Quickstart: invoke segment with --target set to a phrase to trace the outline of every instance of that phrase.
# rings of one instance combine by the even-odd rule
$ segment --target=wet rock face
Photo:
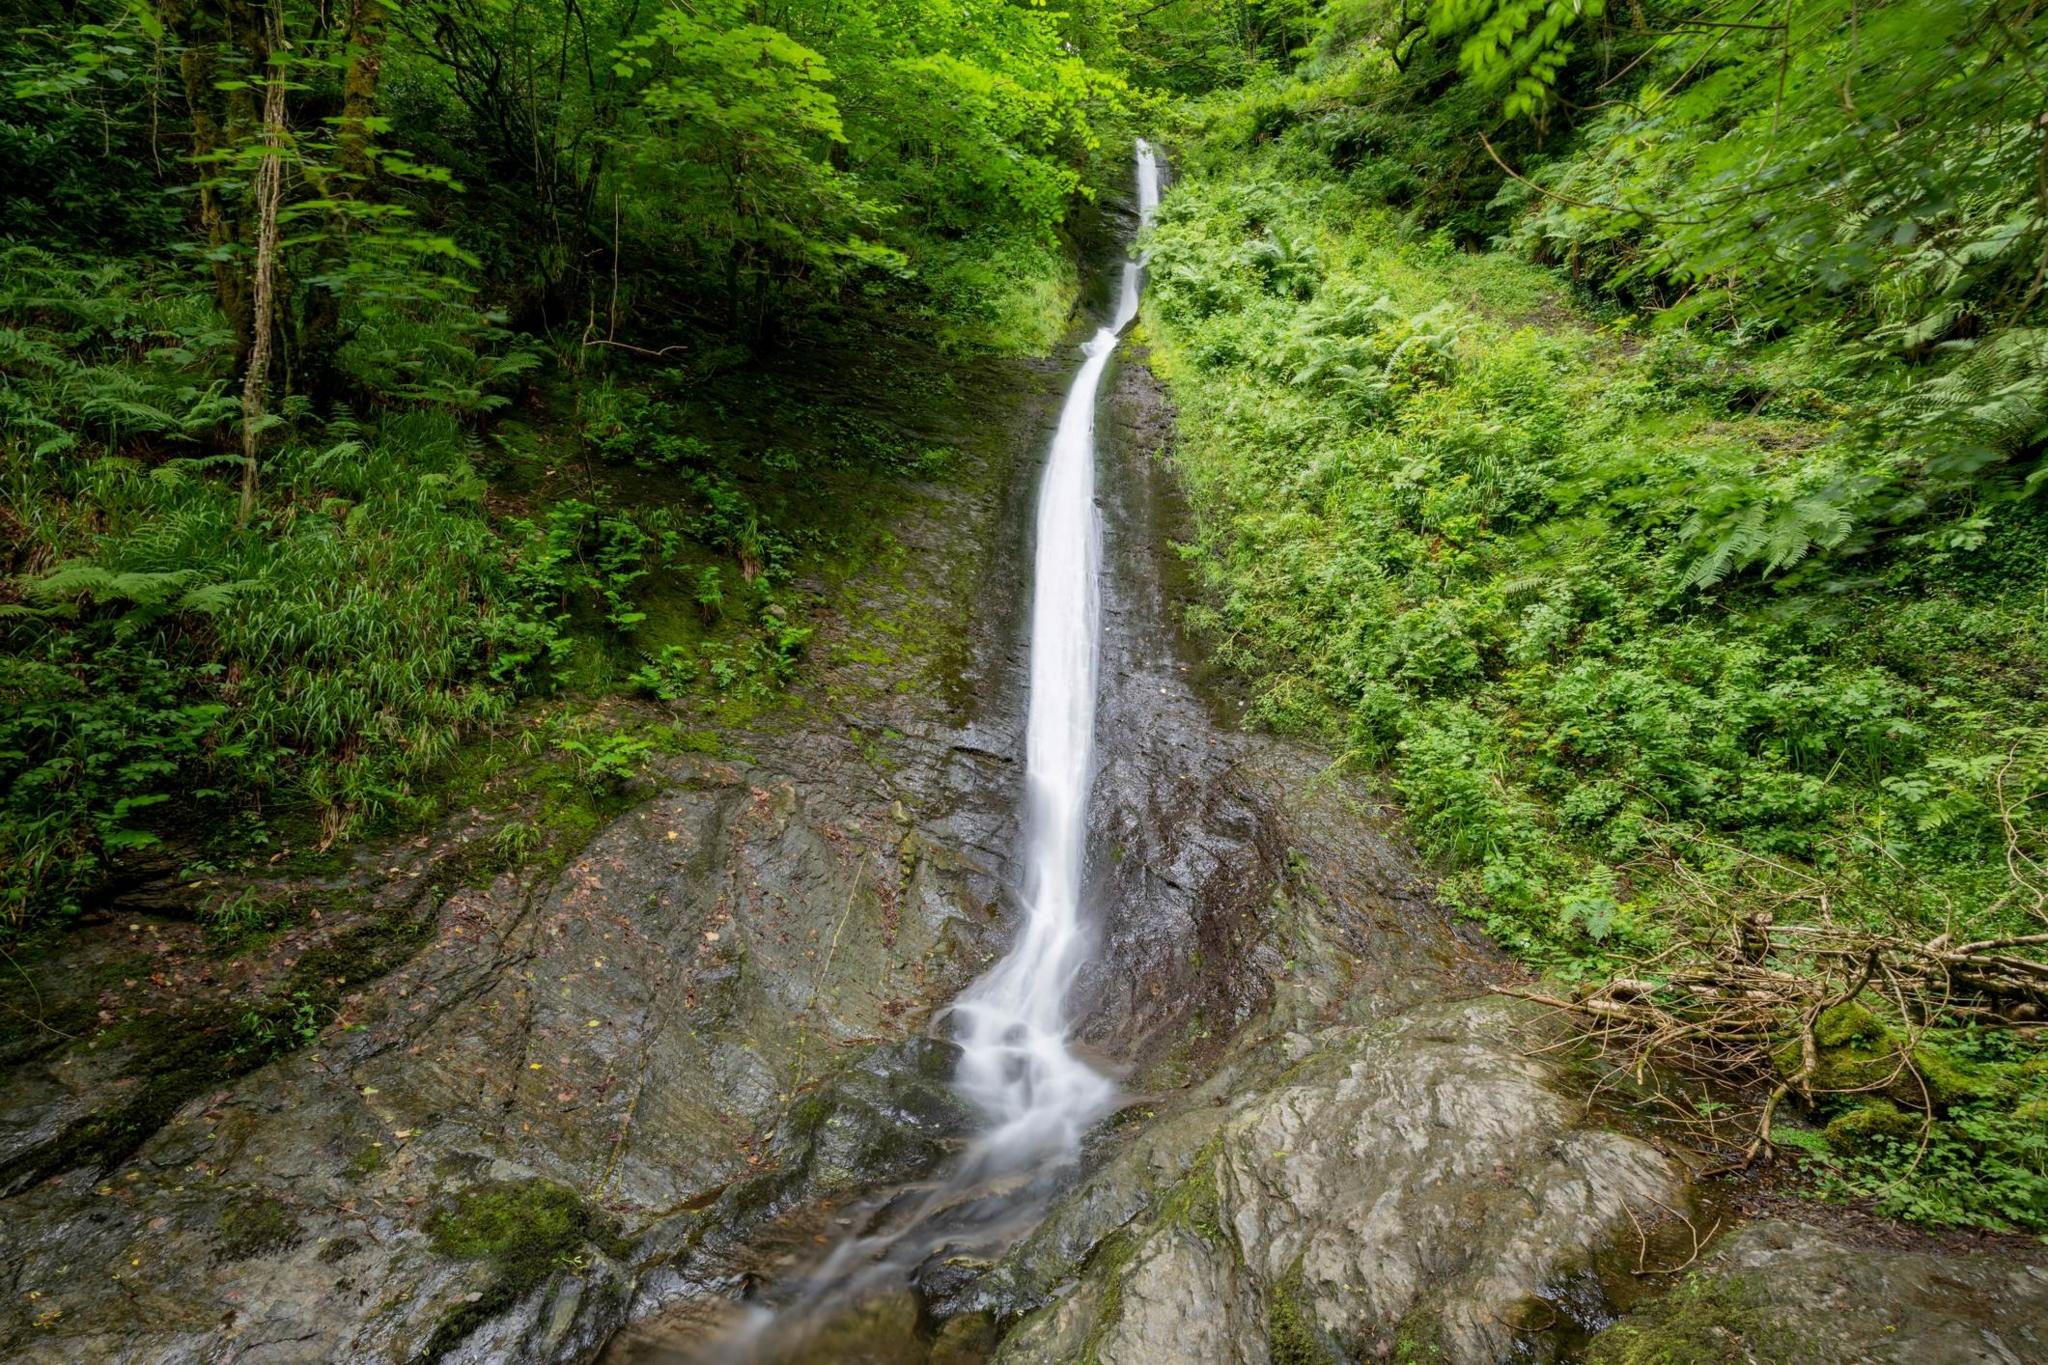
[[[1034,1313],[1005,1344],[1003,1360],[1064,1361],[1081,1341],[1100,1361],[1393,1359],[1404,1350],[1455,1362],[1550,1357],[1561,1320],[1581,1311],[1570,1289],[1634,1216],[1647,1224],[1685,1201],[1682,1170],[1641,1141],[1578,1123],[1548,1064],[1531,1057],[1514,1009],[1497,1000],[1418,1006],[1389,1019],[1285,1036],[1241,1059],[1195,1093],[1176,1125],[1175,1152],[1140,1145],[1100,1172],[1089,1200],[1101,1208],[1110,1190],[1146,1190],[1125,1225],[1097,1238],[1080,1291]]]
[[[15,1316],[0,1333],[8,1348],[66,1358],[212,1359],[227,1348],[268,1351],[275,1359],[402,1359],[463,1345],[475,1358],[570,1359],[588,1353],[622,1322],[638,1277],[637,1237],[693,1197],[794,1161],[811,1193],[908,1178],[938,1160],[969,1120],[950,1090],[951,1046],[921,1037],[933,1008],[979,970],[999,900],[995,875],[843,778],[821,740],[807,775],[694,760],[670,773],[674,789],[614,823],[544,894],[528,896],[508,880],[449,900],[426,949],[352,1006],[352,1026],[179,1112],[120,1169],[73,1171],[7,1201],[7,1259]],[[437,1243],[433,1221],[475,1184],[533,1182],[569,1192],[587,1209],[538,1266]]]
[[[1008,703],[986,679],[1006,678],[1004,615],[1018,585],[1002,565],[1019,453],[1038,448],[1038,380],[1027,370],[1009,378],[1003,420],[955,485],[906,492],[905,562],[877,566],[870,589],[833,604],[812,646],[819,662],[801,706],[727,742],[732,759],[678,756],[650,775],[651,797],[613,822],[558,876],[530,884],[514,875],[432,899],[416,859],[393,863],[390,880],[419,918],[379,979],[349,988],[338,1023],[283,1059],[225,1079],[216,1059],[112,1161],[41,1159],[81,1113],[124,1113],[125,1053],[46,1043],[11,1061],[0,1147],[33,1175],[0,1209],[0,1357],[62,1360],[588,1360],[681,1262],[723,1293],[747,1274],[744,1240],[795,1207],[909,1179],[948,1157],[970,1119],[950,1088],[953,1048],[934,1037],[936,1013],[1001,945],[1017,779]],[[447,1234],[465,1224],[550,1229],[545,1237]],[[973,674],[967,693],[927,685],[933,668]],[[877,641],[914,640],[877,666]]]
[[[1482,1000],[1410,1010],[1387,1027],[1322,1035],[1283,1083],[1227,1125],[1214,1176],[1229,1235],[1260,1285],[1285,1288],[1305,1330],[1327,1334],[1358,1356],[1386,1353],[1418,1312],[1432,1321],[1427,1333],[1448,1359],[1497,1360],[1523,1344],[1512,1328],[1522,1306],[1586,1265],[1634,1213],[1646,1222],[1682,1202],[1682,1173],[1667,1159],[1632,1137],[1579,1125],[1549,1066],[1530,1056],[1504,1003]]]
[[[1091,802],[1089,909],[1103,936],[1075,994],[1084,1037],[1108,1055],[1140,1069],[1197,1030],[1220,1039],[1266,1005],[1273,961],[1258,962],[1257,913],[1281,875],[1287,853],[1268,789],[1235,773],[1253,754],[1243,737],[1221,726],[1189,677],[1158,555],[1170,518],[1147,460],[1163,438],[1166,413],[1145,373],[1119,356],[1098,427],[1098,479],[1104,528],[1103,622],[1097,724],[1098,770]]]
[[[1330,775],[1326,755],[1234,727],[1235,701],[1202,672],[1201,651],[1177,629],[1190,593],[1172,574],[1170,543],[1189,534],[1164,454],[1171,439],[1171,412],[1141,356],[1124,355],[1116,363],[1098,430],[1105,559],[1101,676],[1088,900],[1102,938],[1074,993],[1082,1037],[1131,1070],[1135,1089],[1173,1080],[1214,1061],[1229,1038],[1270,1008],[1293,948],[1273,931],[1273,898],[1304,886],[1301,868],[1327,903],[1303,932],[1351,934],[1346,969],[1386,1009],[1482,979],[1484,957],[1431,902],[1390,822],[1357,788]]]
[[[1760,1359],[1803,1365],[1837,1361],[1993,1363],[2011,1365],[2048,1358],[2048,1264],[2001,1256],[1971,1257],[1846,1244],[1818,1228],[1787,1219],[1750,1224],[1727,1239],[1676,1289],[1593,1338],[1587,1358],[1602,1365],[1635,1365],[1678,1360]]]

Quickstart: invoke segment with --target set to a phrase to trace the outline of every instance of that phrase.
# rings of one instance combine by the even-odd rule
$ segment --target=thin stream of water
[[[955,1167],[929,1186],[899,1192],[859,1220],[885,1229],[842,1238],[818,1264],[743,1307],[721,1335],[678,1358],[729,1365],[776,1360],[799,1348],[808,1332],[873,1289],[905,1282],[926,1257],[943,1248],[971,1246],[995,1254],[1031,1228],[1092,1126],[1118,1104],[1118,1086],[1072,1051],[1067,1000],[1089,940],[1081,916],[1087,811],[1093,780],[1101,606],[1101,524],[1095,500],[1095,417],[1101,383],[1120,335],[1137,314],[1143,261],[1124,262],[1115,314],[1083,347],[1083,362],[1065,398],[1040,488],[1036,516],[1022,857],[1025,918],[1012,949],[957,1000],[951,1012],[962,1055],[954,1083],[985,1115],[987,1124]],[[1141,139],[1135,147],[1140,225],[1149,224],[1159,200],[1159,179],[1154,151]],[[615,1359],[650,1359],[652,1354],[615,1351]]]
[[[1025,923],[1011,951],[957,1001],[953,1012],[962,1055],[957,1084],[989,1117],[991,1125],[974,1154],[984,1168],[1017,1168],[1044,1157],[1072,1155],[1088,1128],[1115,1104],[1116,1086],[1075,1054],[1068,1042],[1067,1000],[1086,942],[1080,911],[1087,811],[1093,776],[1100,619],[1101,528],[1095,501],[1095,418],[1101,381],[1120,334],[1137,313],[1142,262],[1126,261],[1114,319],[1084,345],[1084,361],[1065,399],[1041,485],[1037,511],[1026,746]],[[1148,224],[1158,201],[1157,166],[1150,147],[1140,139],[1136,151],[1140,222]]]

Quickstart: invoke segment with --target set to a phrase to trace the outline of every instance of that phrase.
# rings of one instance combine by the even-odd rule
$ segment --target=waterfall
[[[1085,1131],[1115,1103],[1116,1086],[1071,1051],[1066,1003],[1086,942],[1080,917],[1087,811],[1092,781],[1100,616],[1101,533],[1095,499],[1095,416],[1100,384],[1121,332],[1137,313],[1142,261],[1126,261],[1115,316],[1083,346],[1084,359],[1063,404],[1037,504],[1026,752],[1026,806],[1023,819],[1024,921],[1012,950],[962,996],[954,1010],[962,1053],[956,1084],[987,1113],[991,1127],[980,1143],[980,1156],[994,1167],[1073,1153]],[[1153,150],[1141,139],[1136,149],[1139,222],[1148,224],[1158,203],[1158,175]]]
[[[1083,345],[1083,362],[1065,399],[1040,488],[1036,519],[1022,848],[1024,920],[1011,950],[961,996],[952,1009],[961,1057],[954,1084],[983,1110],[989,1124],[955,1168],[897,1205],[884,1227],[840,1238],[816,1266],[783,1282],[771,1296],[741,1305],[736,1322],[683,1358],[729,1365],[791,1359],[808,1332],[880,1285],[904,1282],[925,1257],[947,1248],[997,1249],[1010,1245],[1036,1220],[1088,1129],[1117,1103],[1118,1087],[1071,1051],[1066,1001],[1087,943],[1080,915],[1093,758],[1100,624],[1101,531],[1095,501],[1095,415],[1100,385],[1120,334],[1136,315],[1143,261],[1126,261],[1113,320]],[[1140,225],[1150,222],[1159,200],[1155,154],[1141,139],[1135,148]]]

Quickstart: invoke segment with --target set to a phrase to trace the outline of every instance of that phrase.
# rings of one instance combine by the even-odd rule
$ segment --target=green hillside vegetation
[[[1912,1216],[2001,1227],[2048,1228],[2048,1061],[2036,1049],[2048,904],[2048,535],[2040,500],[2048,402],[2037,88],[2048,70],[2048,28],[2025,6],[1795,4],[1750,28],[1740,6],[1655,5],[1603,19],[1559,5],[1333,5],[1299,61],[1185,106],[1183,175],[1152,234],[1147,340],[1181,410],[1179,450],[1200,532],[1185,552],[1210,591],[1193,624],[1256,687],[1255,720],[1325,738],[1361,766],[1382,766],[1448,897],[1518,953],[1579,985],[1573,1001],[1626,1057],[1782,1093],[1770,1139],[1812,1152],[1827,1181]],[[1757,1130],[1672,1082],[1663,1103],[1742,1154]],[[1801,1096],[1825,1134],[1784,1122]]]
[[[802,581],[877,549],[854,510],[943,467],[948,455],[908,434],[920,406],[944,399],[946,354],[1043,351],[1064,328],[1076,278],[1065,230],[1100,178],[1098,127],[1121,118],[1123,86],[1074,17],[1024,6],[800,5],[770,25],[748,6],[470,4],[257,5],[96,0],[1,9],[9,108],[0,125],[0,528],[0,789],[0,923],[13,933],[64,920],[123,860],[177,854],[201,831],[226,857],[252,846],[331,844],[384,821],[415,818],[456,745],[537,693],[768,700],[787,682],[809,634]],[[853,358],[909,349],[940,371],[931,388],[864,383]],[[789,349],[813,355],[822,378],[763,365]]]

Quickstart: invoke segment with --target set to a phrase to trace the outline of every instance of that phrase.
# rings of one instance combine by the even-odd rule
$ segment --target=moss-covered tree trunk
[[[381,0],[353,0],[348,14],[346,58],[343,79],[343,105],[338,127],[337,159],[340,171],[354,181],[354,191],[363,193],[374,172],[371,150],[371,121],[376,115],[382,51],[390,12]]]
[[[257,122],[256,85],[268,63],[269,45],[258,9],[244,0],[160,0],[159,15],[165,30],[175,41],[188,115],[191,159],[197,171],[197,212],[205,238],[218,303],[234,334],[237,367],[246,365],[253,338],[253,295],[246,257],[252,248],[246,206],[232,169],[233,152],[253,131]]]

